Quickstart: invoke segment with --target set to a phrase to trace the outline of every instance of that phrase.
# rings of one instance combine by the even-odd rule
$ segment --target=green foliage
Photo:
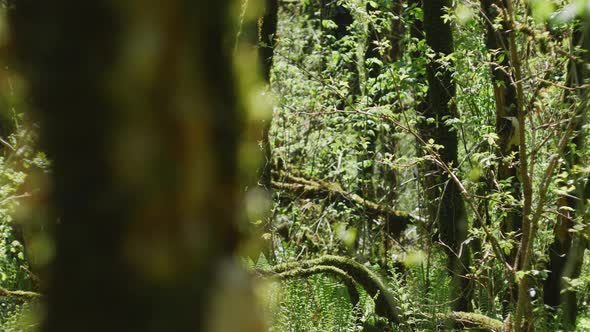
[[[7,133],[2,131],[0,150],[0,287],[9,290],[17,290],[28,291],[38,289],[37,281],[33,280],[32,270],[27,253],[32,248],[26,248],[25,221],[32,212],[30,202],[39,199],[39,189],[29,180],[31,176],[40,176],[50,170],[50,162],[44,153],[37,151],[35,144],[37,140],[37,128],[29,123],[22,113],[24,108],[22,100],[22,82],[13,77],[13,73],[6,69],[6,77],[0,80],[0,95],[1,113],[6,116],[0,125],[1,128],[11,130]],[[0,325],[3,331],[34,331],[37,316],[28,314],[39,305],[19,298],[4,295],[0,300]]]
[[[339,283],[325,276],[316,276],[303,280],[294,280],[285,282],[282,286],[277,297],[280,304],[279,308],[275,314],[271,331],[357,331],[357,318],[359,314],[360,308],[353,308],[347,296],[346,289]]]
[[[576,215],[564,233],[588,237],[588,202],[580,208],[558,202],[564,198],[581,199],[580,185],[587,182],[589,149],[572,137],[588,138],[588,125],[576,128],[565,149],[558,143],[571,122],[588,104],[587,96],[576,93],[580,87],[569,87],[567,64],[579,62],[587,55],[580,47],[571,47],[573,18],[586,15],[582,1],[514,1],[516,57],[522,62],[523,80],[511,84],[522,84],[525,115],[524,126],[531,184],[531,206],[539,205],[531,269],[513,271],[515,257],[522,252],[520,230],[506,231],[507,216],[523,213],[522,176],[500,178],[498,169],[520,170],[522,153],[500,151],[502,135],[498,113],[498,91],[509,87],[506,81],[492,82],[491,68],[514,76],[514,57],[508,49],[487,49],[486,22],[502,31],[507,24],[502,13],[488,23],[479,2],[453,2],[453,8],[446,8],[443,20],[453,25],[454,53],[442,56],[428,47],[421,26],[424,14],[417,2],[352,0],[326,1],[283,2],[271,86],[277,102],[270,135],[274,184],[288,184],[274,191],[272,213],[267,222],[258,221],[262,213],[256,214],[255,225],[263,229],[270,255],[248,265],[253,270],[275,271],[282,279],[264,288],[266,310],[272,318],[270,331],[432,331],[448,328],[451,284],[446,257],[447,245],[439,240],[438,220],[428,220],[429,207],[447,203],[439,196],[431,203],[424,193],[429,190],[446,191],[452,182],[460,186],[469,210],[469,235],[462,245],[473,262],[464,278],[470,280],[470,306],[474,312],[455,316],[476,320],[486,316],[495,327],[514,310],[514,285],[526,279],[531,281],[533,310],[539,330],[560,330],[564,313],[560,309],[550,310],[542,304],[542,284],[553,271],[548,270],[550,248],[555,239],[559,217]],[[0,163],[0,286],[10,289],[34,289],[30,275],[22,268],[30,265],[17,221],[23,200],[35,195],[34,188],[25,188],[30,175],[50,168],[47,158],[32,147],[36,131],[24,128],[22,116],[13,111],[17,97],[6,93],[0,105],[12,110],[9,134],[4,136]],[[457,115],[439,117],[423,111],[430,106],[425,101],[429,87],[426,79],[428,66],[440,66],[451,73],[457,90],[451,101],[457,109]],[[9,298],[0,300],[0,321],[9,331],[25,330],[32,325],[27,320],[36,305]],[[564,279],[570,290],[579,295],[579,330],[590,330],[590,264],[585,264],[579,276]],[[391,218],[371,211],[358,200],[404,213],[412,222],[398,234]],[[436,129],[445,125],[460,138],[458,146],[427,138],[420,128]],[[442,185],[425,183],[425,165],[437,163],[445,181]],[[441,164],[439,156],[451,148],[459,148],[459,164]],[[347,280],[354,279],[360,286],[357,304]],[[554,156],[560,156],[555,172],[547,171]],[[338,16],[344,13],[354,19],[346,25]],[[326,184],[324,188],[313,188],[314,183]],[[295,175],[301,182],[291,183]]]
[[[9,155],[5,158],[0,158],[0,198],[0,286],[10,290],[31,290],[35,287],[29,274],[30,268],[25,252],[21,228],[14,219],[18,208],[21,204],[21,200],[27,199],[34,193],[22,192],[27,173],[33,167],[47,167],[47,159],[41,154],[35,154],[30,150],[31,138],[22,133],[17,133],[26,141],[18,145],[18,139],[14,136],[9,139],[22,149],[22,159],[17,163],[17,157]],[[21,300],[8,297],[0,299],[0,322],[10,325],[16,323],[24,305],[27,304]]]
[[[282,279],[279,284],[275,283],[265,288],[264,296],[267,300],[265,309],[272,318],[272,325],[269,331],[358,331],[358,327],[362,326],[362,317],[365,317],[370,309],[364,292],[361,301],[353,305],[349,295],[349,289],[337,278],[332,277],[328,274],[315,274],[305,277],[299,277],[295,275]],[[265,257],[261,256],[256,263],[250,262],[250,267],[259,270],[267,270],[271,268],[268,264]]]
[[[446,148],[444,142],[428,141],[420,143],[420,123],[451,126],[459,138],[459,165],[448,165],[466,191],[470,221],[469,236],[464,245],[472,250],[473,265],[467,276],[473,283],[472,309],[477,312],[501,321],[513,307],[506,304],[514,274],[498,256],[511,257],[518,253],[521,236],[518,232],[502,232],[507,216],[522,210],[524,202],[515,194],[513,178],[499,179],[497,170],[502,164],[518,170],[518,153],[501,154],[499,150],[502,136],[497,127],[495,88],[506,88],[505,82],[491,83],[491,59],[505,66],[499,69],[511,73],[511,53],[505,50],[489,50],[486,46],[486,22],[479,2],[456,3],[443,18],[453,26],[454,52],[440,59],[428,48],[419,29],[423,14],[421,8],[410,3],[398,8],[389,1],[348,0],[337,2],[349,10],[354,20],[344,37],[336,36],[338,21],[330,16],[330,10],[320,10],[318,1],[307,1],[303,8],[296,4],[284,5],[279,26],[280,43],[275,51],[272,86],[277,102],[271,137],[275,164],[283,173],[296,172],[301,178],[316,179],[339,184],[342,190],[416,216],[414,223],[398,237],[390,235],[388,220],[368,213],[352,202],[320,194],[293,194],[284,189],[276,190],[271,224],[288,234],[275,236],[273,263],[309,259],[326,254],[348,255],[376,269],[399,300],[405,319],[400,328],[435,330],[443,323],[420,315],[428,312],[433,317],[448,310],[449,281],[440,244],[436,242],[436,221],[424,219],[426,206],[420,166],[433,160]],[[517,52],[522,61],[527,150],[532,181],[532,207],[539,202],[540,190],[551,156],[564,154],[557,177],[550,173],[546,202],[542,208],[534,244],[533,269],[520,273],[530,277],[537,296],[533,302],[541,329],[551,325],[553,316],[542,305],[542,283],[546,278],[549,247],[554,240],[557,215],[568,212],[568,207],[558,206],[559,195],[577,195],[575,178],[588,176],[587,166],[577,165],[565,172],[566,162],[574,156],[586,161],[588,150],[570,142],[567,154],[559,150],[558,143],[567,122],[585,101],[566,90],[568,51],[577,56],[584,53],[570,46],[571,25],[554,19],[573,9],[562,1],[550,2],[532,1],[515,4]],[[418,112],[428,89],[425,79],[427,67],[436,59],[436,64],[450,69],[458,92],[451,102],[457,105],[458,117],[425,118]],[[579,295],[585,293],[588,273],[585,269],[580,277],[570,281]],[[587,232],[586,218],[579,217],[570,232],[580,234]],[[499,29],[504,25],[499,15],[492,24]],[[284,292],[301,292],[289,283]],[[275,176],[274,181],[288,183],[287,177]],[[587,301],[580,300],[580,312],[586,311]],[[588,135],[586,126],[580,131],[583,138]],[[319,276],[311,279],[315,290]]]
[[[9,315],[2,320],[2,330],[8,332],[31,332],[38,331],[39,329],[40,316],[42,312],[42,306],[36,302],[30,302],[20,305],[16,305],[12,310],[8,311]]]

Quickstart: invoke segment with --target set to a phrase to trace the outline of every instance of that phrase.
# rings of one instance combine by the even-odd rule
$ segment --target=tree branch
[[[350,202],[362,208],[370,215],[377,215],[385,217],[388,221],[390,225],[390,232],[395,235],[399,235],[411,223],[419,219],[405,212],[396,210],[384,205],[382,205],[366,199],[356,194],[344,190],[339,183],[332,182],[328,182],[317,179],[312,179],[299,175],[291,174],[294,172],[279,172],[278,175],[284,180],[283,182],[275,181],[271,182],[273,189],[287,191],[300,197],[317,198],[332,198],[341,199]]]
[[[23,299],[28,300],[41,298],[42,295],[39,293],[28,291],[17,290],[13,291],[0,287],[0,297],[10,297]]]
[[[329,273],[341,278],[347,287],[352,302],[358,301],[358,293],[356,289],[356,285],[362,286],[370,297],[375,298],[375,312],[379,315],[388,319],[392,322],[400,323],[403,314],[400,309],[398,301],[376,273],[351,258],[327,255],[319,258],[298,262],[293,262],[276,265],[269,271],[258,271],[261,275],[277,277],[283,279],[295,277],[303,277],[321,273]],[[491,332],[511,332],[509,319],[506,323],[477,313],[454,311],[456,312],[434,314],[435,318],[449,320],[460,324],[467,328],[475,328]],[[428,314],[418,314],[432,319]]]
[[[481,314],[468,312],[460,312],[456,311],[445,314],[438,314],[437,317],[455,322],[460,324],[465,328],[473,328],[486,331],[493,332],[508,332],[507,324],[499,320],[491,318],[487,316]]]
[[[359,302],[360,297],[357,289],[355,280],[351,276],[341,269],[334,266],[322,265],[318,265],[308,268],[301,268],[303,267],[296,268],[279,273],[270,273],[267,271],[258,271],[263,276],[270,276],[282,279],[305,277],[318,274],[330,274],[340,279],[347,288],[350,300],[353,306],[356,306]]]
[[[333,266],[343,271],[355,280],[359,285],[363,287],[372,298],[375,298],[375,312],[379,315],[386,318],[395,323],[399,323],[402,315],[401,311],[394,296],[387,288],[378,275],[363,265],[349,258],[344,257],[327,255],[319,258],[300,262],[287,263],[278,265],[273,268],[273,272],[280,273],[297,269],[307,269],[319,266]]]

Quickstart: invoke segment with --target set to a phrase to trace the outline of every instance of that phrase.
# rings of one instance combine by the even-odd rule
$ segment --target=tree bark
[[[382,200],[386,203],[393,203],[397,195],[397,174],[393,168],[382,163],[382,158],[387,154],[395,154],[397,140],[381,126],[374,122],[366,121],[366,132],[372,131],[373,135],[368,137],[368,143],[364,160],[373,160],[372,165],[364,166],[359,172],[359,178],[363,183],[358,193],[372,200]],[[402,2],[394,1],[395,2],[378,3],[379,7],[375,7],[370,3],[366,3],[367,14],[379,15],[379,11],[389,11],[395,13],[396,18],[392,20],[390,29],[383,29],[370,21],[367,26],[368,30],[368,35],[365,42],[366,46],[362,63],[364,68],[358,70],[364,70],[368,79],[376,79],[383,73],[384,66],[399,60],[403,50],[401,45],[405,27],[402,23],[403,12],[404,8]],[[366,93],[371,105],[378,105],[388,102],[381,99],[394,88],[382,83],[378,80],[374,80],[373,85],[381,85],[375,94]],[[386,40],[391,44],[391,48],[387,50],[381,49],[377,46]],[[366,63],[370,59],[376,59],[380,61],[381,65]]]
[[[274,49],[277,38],[278,16],[278,0],[266,0],[265,14],[259,20],[259,37],[258,54],[263,70],[263,76],[267,84],[270,86],[271,72],[274,56]],[[264,158],[262,162],[261,168],[259,171],[260,185],[270,193],[271,187],[272,157],[272,149],[269,136],[272,123],[272,117],[263,125],[262,136],[262,146]]]
[[[501,14],[498,10],[506,9],[506,0],[498,2],[491,0],[482,0],[481,4],[487,33],[486,44],[490,54],[491,72],[496,110],[496,132],[499,138],[498,144],[499,148],[498,155],[500,157],[497,177],[499,181],[510,181],[511,194],[516,201],[521,201],[522,197],[521,186],[516,167],[510,165],[502,159],[511,155],[516,156],[511,164],[517,164],[519,160],[518,152],[519,148],[518,144],[511,144],[512,122],[505,117],[517,117],[517,92],[514,78],[511,75],[511,69],[513,65],[510,60],[510,44],[508,38],[510,29],[507,20],[502,20],[502,27],[498,30],[492,25]],[[505,234],[511,232],[520,234],[522,226],[522,208],[511,208],[502,222],[502,230]],[[512,264],[516,258],[516,250],[512,250],[507,257]],[[498,7],[495,3],[500,3],[502,7]]]
[[[216,314],[213,305],[224,298],[214,300],[225,270],[230,270],[233,252],[238,243],[237,222],[241,201],[237,175],[238,136],[241,125],[240,106],[234,86],[228,18],[229,1],[132,1],[128,2],[59,0],[44,2],[21,0],[10,15],[16,54],[29,81],[34,113],[40,122],[42,147],[53,161],[52,184],[50,193],[55,249],[47,297],[47,312],[41,331],[183,331],[214,330]],[[245,286],[243,293],[232,293],[244,306],[232,313],[236,321],[246,312],[249,292]],[[254,318],[233,330],[257,331],[260,327]]]
[[[277,31],[278,17],[278,0],[266,0],[265,12],[263,16],[259,18],[259,43],[258,47],[259,53],[259,57],[263,70],[263,76],[266,82],[270,82],[270,74],[273,62],[274,50],[277,37],[276,35]]]
[[[514,135],[519,135],[516,131],[508,117],[518,118],[517,109],[518,100],[515,80],[512,76],[513,64],[511,60],[511,52],[509,39],[510,29],[509,23],[506,18],[502,20],[500,29],[495,29],[494,24],[507,8],[506,0],[497,1],[489,0],[481,0],[482,14],[486,29],[486,46],[490,55],[490,65],[496,112],[496,133],[499,137],[497,154],[498,158],[497,180],[510,182],[509,194],[518,202],[522,201],[522,193],[517,166],[520,157],[518,144],[512,144]],[[501,230],[508,239],[508,233],[513,233],[515,244],[506,258],[511,265],[515,265],[516,260],[518,239],[521,235],[523,214],[522,207],[505,207],[508,211],[502,221]],[[504,310],[508,311],[510,305],[515,303],[517,299],[516,283],[511,282],[503,299]],[[514,156],[513,162],[507,162],[504,158]]]
[[[422,5],[424,17],[424,29],[428,46],[437,54],[427,68],[428,92],[427,98],[428,104],[422,115],[435,121],[422,123],[420,130],[425,140],[433,139],[435,143],[444,146],[438,153],[443,162],[454,167],[458,167],[458,136],[451,126],[444,123],[448,119],[457,117],[457,110],[453,100],[455,96],[455,85],[452,78],[452,69],[438,61],[443,57],[453,52],[453,37],[450,23],[445,23],[442,18],[445,13],[444,8],[451,8],[451,0],[433,0],[423,1]],[[448,181],[448,177],[436,165],[430,165],[427,173],[431,178],[427,190],[426,197],[430,204],[430,217],[438,221],[440,239],[443,243],[448,259],[448,271],[452,278],[451,296],[454,311],[469,311],[470,301],[470,290],[469,281],[465,276],[469,270],[470,260],[469,253],[466,246],[461,246],[467,237],[468,227],[464,204],[459,188],[453,181]]]
[[[575,198],[570,195],[562,195],[558,200],[559,211],[563,214],[558,217],[554,233],[554,241],[550,247],[549,252],[550,261],[548,267],[550,274],[544,285],[544,303],[554,308],[562,305],[562,317],[563,327],[569,330],[574,330],[576,325],[577,311],[577,300],[575,292],[567,290],[568,286],[563,278],[578,278],[583,262],[583,255],[587,245],[586,240],[583,235],[570,232],[575,223],[576,216],[580,215],[585,219],[585,206],[588,195],[585,185],[586,178],[572,173],[574,167],[582,162],[578,149],[583,148],[585,140],[582,133],[582,126],[587,122],[584,117],[578,122],[572,142],[565,152],[565,164],[562,169],[569,173],[575,184]],[[583,85],[587,74],[585,66],[588,62],[588,55],[582,54],[583,61],[570,60],[566,83],[567,87],[578,88]],[[586,50],[590,49],[590,40],[584,31],[585,25],[580,22],[576,22],[573,29],[572,40],[572,48],[579,47]],[[584,107],[575,99],[586,100],[587,90],[579,90],[574,94],[566,91],[564,103]],[[562,209],[567,206],[571,209]]]

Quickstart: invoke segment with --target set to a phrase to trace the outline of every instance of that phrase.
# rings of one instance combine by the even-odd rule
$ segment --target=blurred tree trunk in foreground
[[[80,1],[66,0],[41,2],[25,0],[17,2],[11,17],[16,56],[29,80],[34,112],[42,126],[41,144],[55,163],[50,191],[55,235],[55,251],[47,299],[47,314],[42,331],[236,331],[256,331],[261,327],[252,312],[247,283],[240,278],[231,258],[238,243],[237,222],[241,202],[236,169],[238,140],[242,119],[233,79],[228,17],[229,1]],[[233,280],[233,291],[222,293],[217,286],[225,280]],[[224,321],[215,321],[216,313],[211,307],[223,307]]]

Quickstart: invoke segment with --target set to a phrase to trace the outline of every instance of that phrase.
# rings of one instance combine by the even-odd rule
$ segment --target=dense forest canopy
[[[15,331],[577,331],[590,331],[590,276],[589,253],[590,197],[588,131],[590,40],[590,12],[587,0],[338,0],[102,1],[1,1],[0,22],[0,282],[0,331]]]

